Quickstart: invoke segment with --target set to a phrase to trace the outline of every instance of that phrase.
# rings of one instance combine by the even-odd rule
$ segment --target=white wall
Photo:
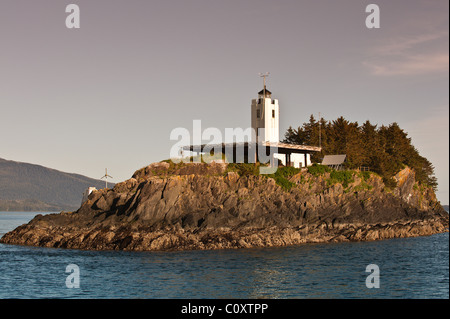
[[[254,133],[258,134],[258,128],[265,128],[264,136],[260,142],[272,142],[277,143],[280,141],[279,136],[279,105],[277,99],[265,98],[265,104],[263,100],[261,104],[258,103],[259,99],[253,99],[251,106],[251,125]],[[303,154],[291,154],[291,161],[296,168],[305,167],[305,159]],[[274,154],[274,157],[281,160],[284,166],[285,164],[285,154]],[[308,166],[311,165],[310,154],[307,155]],[[252,141],[256,141],[256,136],[252,135]],[[257,117],[257,111],[260,110],[260,118]],[[272,116],[272,111],[275,111],[275,117]],[[265,110],[263,110],[263,105],[265,106]]]
[[[305,163],[304,156],[303,154],[297,154],[293,153],[295,154],[291,154],[291,163],[292,161],[294,167],[298,168],[303,167],[305,167]],[[282,164],[285,165],[286,165],[285,156],[285,154],[274,154],[274,157],[280,160],[281,160]],[[308,167],[309,165],[310,167],[311,163],[310,154],[307,154]]]
[[[84,202],[88,200],[88,197],[92,192],[98,190],[94,187],[91,187],[87,188],[84,192],[82,197],[82,201],[81,204],[85,203]]]
[[[265,129],[264,135],[262,141],[274,142],[279,142],[279,107],[277,99],[265,98],[265,110],[263,110],[263,103],[259,104],[257,103],[259,99],[253,99],[251,109],[251,124],[257,135],[259,127]],[[257,110],[260,110],[260,118],[257,118]],[[275,118],[272,117],[272,111],[275,111]]]

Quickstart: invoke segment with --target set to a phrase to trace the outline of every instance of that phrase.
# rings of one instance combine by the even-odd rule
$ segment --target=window
[[[260,111],[261,110],[257,109],[257,118],[260,118]]]
[[[275,110],[272,110],[272,118],[275,118]]]

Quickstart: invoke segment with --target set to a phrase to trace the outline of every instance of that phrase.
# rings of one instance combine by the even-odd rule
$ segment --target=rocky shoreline
[[[206,164],[202,163],[180,164],[162,162],[152,164],[136,172],[131,179],[116,185],[113,189],[95,191],[77,211],[46,215],[38,215],[31,221],[6,234],[0,239],[0,243],[91,250],[128,250],[145,251],[242,248],[282,246],[306,243],[354,241],[366,241],[405,237],[425,236],[448,231],[449,217],[437,200],[432,189],[418,184],[413,170],[406,168],[396,175],[397,185],[396,189],[386,189],[380,177],[375,174],[362,174],[354,171],[349,182],[341,183],[330,178],[330,173],[312,174],[306,170],[287,177],[293,187],[287,190],[277,184],[274,178],[230,171],[226,164]]]

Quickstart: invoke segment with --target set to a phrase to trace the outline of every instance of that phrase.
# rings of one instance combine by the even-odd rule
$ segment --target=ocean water
[[[282,299],[297,298],[427,298],[449,299],[449,241],[448,232],[427,237],[388,240],[373,242],[318,244],[308,244],[290,247],[207,251],[155,252],[87,251],[17,246],[0,244],[0,298],[170,298],[207,299],[224,298],[278,298]],[[27,222],[38,213],[0,212],[0,236],[19,225]],[[371,264],[377,265],[379,270],[379,288],[367,288],[366,278],[376,273],[366,272],[366,267]],[[79,288],[68,288],[65,281],[76,273],[66,272],[66,266],[75,264],[79,271]]]

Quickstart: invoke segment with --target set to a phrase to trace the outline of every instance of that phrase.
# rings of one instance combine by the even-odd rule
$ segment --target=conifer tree
[[[434,167],[427,159],[420,155],[418,151],[412,144],[411,139],[405,131],[395,122],[387,126],[382,125],[381,127],[371,124],[368,120],[361,125],[356,122],[350,122],[342,116],[333,121],[327,121],[322,118],[317,121],[312,114],[309,120],[296,130],[290,127],[285,134],[284,142],[294,144],[319,146],[319,122],[320,120],[320,143],[323,151],[312,155],[312,161],[320,163],[325,155],[347,154],[347,164],[349,168],[367,167],[380,175],[387,186],[392,187],[396,185],[392,177],[407,165],[416,172],[416,181],[437,188],[437,180],[434,174]]]

